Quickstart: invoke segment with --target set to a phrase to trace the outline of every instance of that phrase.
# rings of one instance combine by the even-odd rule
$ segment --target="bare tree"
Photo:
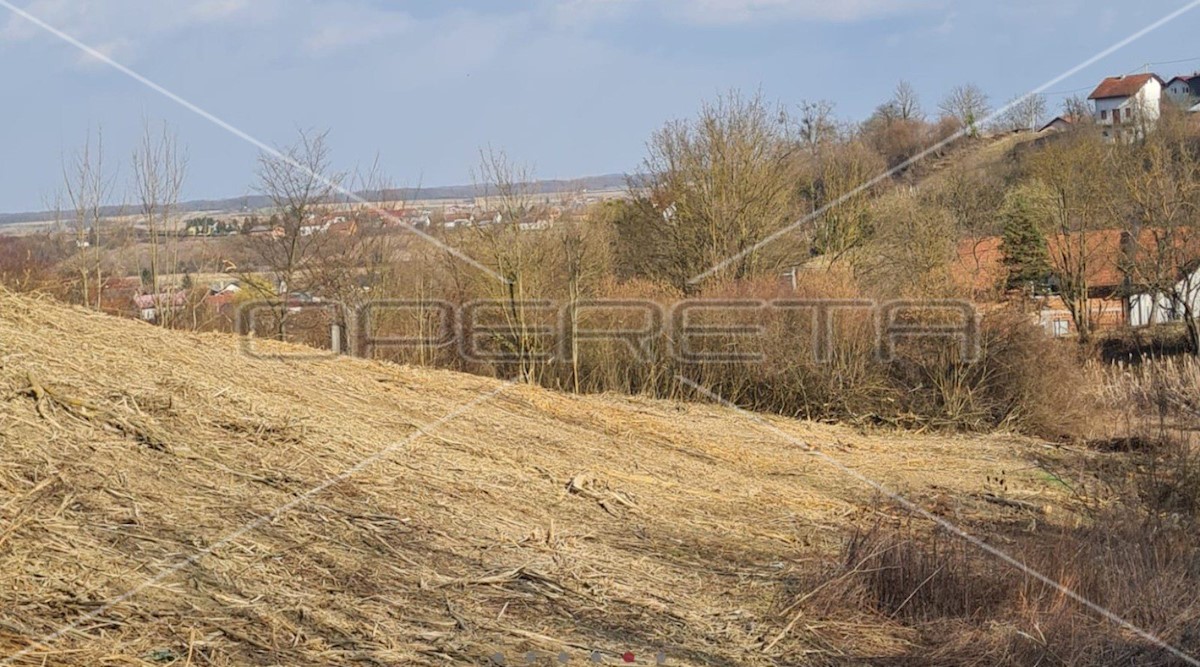
[[[1094,328],[1094,315],[1090,298],[1093,278],[1103,267],[1100,263],[1109,260],[1098,233],[1111,227],[1113,204],[1113,161],[1111,152],[1094,134],[1075,134],[1066,141],[1052,143],[1031,158],[1029,170],[1042,195],[1034,198],[1033,206],[1040,209],[1038,216],[1048,221],[1049,261],[1053,280],[1057,285],[1057,291],[1074,322],[1081,341],[1088,341]]]
[[[921,108],[919,95],[909,82],[902,80],[896,86],[890,103],[895,110],[899,119],[904,120],[923,120],[924,114]]]
[[[146,227],[150,249],[150,288],[155,300],[159,298],[161,286],[159,278],[162,271],[160,251],[164,238],[172,239],[171,221],[179,202],[187,166],[187,156],[179,147],[176,135],[172,133],[164,122],[158,132],[153,131],[149,122],[144,122],[141,140],[132,157],[134,188],[139,200],[141,214]],[[171,308],[159,308],[159,323],[168,324],[171,316]]]
[[[245,281],[256,293],[257,297],[272,303],[274,333],[278,339],[285,340],[287,336],[291,293],[316,287],[313,280],[315,263],[330,235],[312,231],[333,200],[344,175],[332,172],[327,131],[316,132],[302,130],[296,143],[279,149],[278,154],[263,153],[259,155],[256,189],[270,200],[275,213],[273,217],[275,223],[268,233],[250,236],[250,247],[263,268],[271,274],[275,283],[267,285],[259,279]]]
[[[98,310],[102,307],[103,285],[102,255],[100,245],[105,204],[112,195],[115,175],[106,174],[103,151],[103,131],[98,129],[94,147],[90,131],[84,144],[72,157],[63,161],[64,190],[73,212],[71,223],[77,248],[85,255],[90,248],[92,259],[92,267],[88,267],[86,261],[79,263],[82,293],[82,302],[86,305],[94,305],[90,302],[91,292],[89,282],[94,279],[95,295],[94,307]]]
[[[1200,143],[1194,131],[1189,129],[1185,120],[1172,114],[1162,117],[1157,128],[1144,142],[1127,147],[1120,180],[1128,197],[1129,211],[1116,211],[1126,222],[1127,245],[1126,270],[1141,293],[1135,300],[1135,307],[1140,308],[1148,323],[1172,319],[1182,320],[1185,325],[1192,354],[1200,354],[1200,253]]]
[[[903,298],[924,298],[945,296],[949,285],[949,269],[955,253],[955,223],[949,211],[910,192],[895,191],[873,201],[874,214],[879,220],[876,232],[854,259],[855,269],[863,283],[874,294]]]
[[[314,248],[313,257],[305,274],[305,283],[320,288],[322,294],[346,307],[333,314],[338,319],[334,322],[347,337],[352,333],[352,323],[345,320],[347,313],[357,312],[378,294],[378,290],[385,285],[400,253],[401,236],[387,233],[388,220],[404,215],[405,202],[398,198],[400,193],[381,169],[380,160],[378,156],[367,168],[356,168],[348,177],[347,188],[364,196],[338,208],[351,223],[350,233],[338,233],[324,238]],[[371,336],[371,332],[361,332],[357,335]]]
[[[956,86],[940,104],[939,108],[944,115],[954,119],[972,136],[978,136],[979,123],[989,114],[989,102],[988,97],[975,83]]]
[[[997,127],[1002,131],[1026,130],[1035,131],[1040,127],[1047,114],[1046,98],[1038,93],[1014,99],[1010,104],[1007,109],[996,122]]]
[[[521,231],[523,223],[535,222],[539,212],[533,189],[534,175],[532,167],[511,160],[506,152],[490,147],[480,151],[480,164],[474,175],[480,211],[469,232],[473,243],[494,271],[505,278],[503,284],[484,275],[483,293],[496,302],[504,304],[502,315],[504,332],[495,340],[515,362],[513,370],[516,376],[529,383],[539,382],[544,368],[540,358],[540,351],[546,343],[538,332],[536,309],[531,304],[533,298],[546,298],[545,285],[537,285],[533,278],[534,269],[547,261],[546,248]]]
[[[977,290],[988,288],[977,283],[984,274],[985,247],[988,241],[999,234],[1002,227],[998,213],[1002,208],[1005,194],[1004,175],[987,169],[950,169],[932,192],[932,196],[939,205],[949,212],[955,224],[955,236],[959,239],[961,255],[958,259],[972,276],[971,298],[976,299],[981,297]]]
[[[536,202],[534,191],[534,172],[532,166],[512,161],[505,151],[490,147],[480,150],[480,161],[477,169],[474,173],[475,186],[484,210],[499,214],[501,223],[517,223],[525,221],[535,210]],[[476,229],[486,229],[488,225],[477,225]]]
[[[813,221],[812,249],[834,262],[865,241],[872,231],[872,212],[871,199],[876,189],[861,189],[863,185],[886,169],[884,157],[861,141],[849,141],[824,151],[810,166],[812,172],[800,182],[800,190],[807,198],[811,211],[825,211]]]
[[[637,221],[623,226],[626,232],[646,232],[641,242],[653,249],[650,272],[685,291],[694,289],[687,279],[732,255],[741,257],[730,269],[729,277],[742,278],[773,271],[786,262],[795,260],[794,250],[783,244],[773,244],[764,251],[747,252],[759,241],[797,218],[802,208],[797,187],[799,160],[784,112],[774,108],[760,97],[746,98],[734,93],[704,105],[697,120],[671,122],[653,135],[645,165],[649,188]],[[819,136],[801,127],[801,134],[809,132],[809,139]],[[808,127],[815,132],[819,123]]]
[[[799,103],[800,113],[797,119],[799,140],[808,150],[813,151],[837,139],[838,131],[836,120],[834,116],[834,104],[828,100],[806,101]]]
[[[1072,96],[1065,99],[1063,103],[1063,111],[1064,117],[1068,119],[1073,123],[1083,123],[1092,121],[1093,118],[1091,106],[1088,101],[1080,96]]]

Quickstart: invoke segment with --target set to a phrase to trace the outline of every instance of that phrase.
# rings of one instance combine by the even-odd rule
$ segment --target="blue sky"
[[[299,127],[328,128],[338,167],[370,163],[376,154],[396,185],[444,185],[470,182],[480,147],[490,144],[533,166],[541,178],[562,178],[637,170],[648,135],[667,120],[692,115],[702,101],[730,88],[757,91],[788,106],[815,99],[832,100],[840,117],[862,120],[904,78],[914,84],[928,110],[956,83],[977,82],[997,105],[1044,82],[1186,3],[1182,0],[1057,0],[527,0],[9,0],[268,144],[289,142]],[[233,197],[252,190],[255,148],[0,8],[0,212],[40,209],[61,182],[61,159],[100,126],[121,186],[130,178],[129,155],[145,118],[175,126],[191,157],[185,198]],[[1199,8],[1053,88],[1055,92],[1089,87],[1104,75],[1139,70],[1144,63],[1196,59],[1152,68],[1164,76],[1200,68]]]

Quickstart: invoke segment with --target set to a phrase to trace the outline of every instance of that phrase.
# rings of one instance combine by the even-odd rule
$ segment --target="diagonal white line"
[[[275,158],[309,175],[352,201],[365,205],[386,220],[403,228],[503,283],[508,284],[509,280],[463,252],[422,231],[323,175],[315,172],[285,155],[278,150],[139,73],[37,17],[7,0],[0,0],[0,5],[50,34],[145,86]]]
[[[1193,667],[1200,667],[1200,661],[1168,643],[1157,636],[1132,624],[1110,610],[1085,598],[1059,582],[1031,568],[1006,552],[987,543],[893,491],[881,483],[844,464],[835,458],[784,431],[761,416],[740,407],[705,387],[678,374],[677,379],[714,401],[750,418],[792,444],[827,463],[900,505],[906,510],[928,520],[979,549],[1054,589],[1117,625],[1160,647]]]
[[[196,563],[223,546],[273,521],[281,515],[292,510],[333,486],[353,476],[421,436],[428,435],[429,430],[443,425],[515,386],[507,382],[500,387],[456,408],[445,415],[427,424],[418,426],[414,432],[402,440],[392,443],[356,464],[266,514],[251,521],[205,548],[170,566],[133,588],[109,600],[102,606],[78,618],[55,631],[33,640],[28,647],[0,660],[0,667],[9,665],[19,658],[31,654],[36,648],[57,640],[88,622],[101,616],[114,607],[135,596],[148,587],[155,585],[185,568]]]
[[[689,284],[699,283],[733,263],[789,234],[832,209],[861,194],[865,191],[888,179],[966,135],[971,128],[962,128],[947,138],[925,149],[896,166],[863,183],[857,187],[793,223],[769,235],[752,246],[717,263],[705,271],[690,278]],[[1200,5],[1200,0],[1193,0],[1182,7],[1114,44],[1005,105],[980,121],[978,125],[985,125],[1028,98],[1041,93],[1168,23]]]

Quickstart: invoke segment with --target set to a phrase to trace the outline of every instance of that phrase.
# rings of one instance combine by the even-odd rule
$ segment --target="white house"
[[[1191,108],[1200,102],[1200,73],[1187,76],[1176,76],[1167,83],[1165,89],[1166,97],[1182,108]]]
[[[1095,120],[1102,129],[1103,135],[1110,140],[1136,138],[1157,121],[1161,114],[1161,103],[1165,83],[1155,74],[1148,73],[1105,78],[1089,97],[1094,104]]]
[[[1180,321],[1189,310],[1194,315],[1200,313],[1200,268],[1196,268],[1177,283],[1171,294],[1155,293],[1132,294],[1128,301],[1130,325],[1136,327],[1175,321]]]
[[[299,229],[300,235],[305,237],[314,235],[328,231],[329,223],[322,224],[324,225],[312,224],[302,225]]]
[[[209,295],[232,294],[236,294],[242,290],[239,281],[235,280],[221,280],[209,284]]]

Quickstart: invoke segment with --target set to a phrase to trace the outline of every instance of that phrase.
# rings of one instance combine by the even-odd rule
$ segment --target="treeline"
[[[499,305],[486,331],[503,361],[464,357],[458,347],[440,344],[373,351],[394,360],[511,377],[571,391],[613,391],[674,398],[697,397],[696,384],[746,407],[802,417],[846,419],[872,423],[983,429],[1004,425],[1060,436],[1076,426],[1081,404],[1065,390],[1079,369],[1072,349],[1060,350],[1023,316],[1000,312],[983,320],[980,357],[967,361],[953,343],[921,340],[902,347],[894,358],[881,358],[873,317],[859,313],[838,319],[829,357],[813,358],[813,319],[797,312],[764,311],[751,323],[732,311],[712,313],[711,325],[762,327],[759,336],[718,335],[706,342],[713,349],[742,351],[758,359],[717,363],[688,361],[673,353],[682,342],[665,333],[636,351],[623,341],[584,340],[583,332],[636,329],[635,316],[593,311],[584,305],[598,299],[659,303],[665,309],[688,297],[728,300],[793,298],[863,300],[971,298],[971,291],[954,280],[959,240],[1000,233],[1005,192],[1027,176],[1016,159],[921,179],[912,170],[880,178],[889,168],[969,127],[976,114],[927,121],[902,87],[883,113],[857,128],[836,122],[829,105],[805,105],[795,113],[758,98],[732,94],[705,105],[696,118],[668,123],[650,139],[641,179],[626,200],[605,204],[586,220],[564,222],[532,235],[503,223],[453,231],[440,238],[483,264],[492,274],[465,265],[456,256],[429,244],[410,248],[410,262],[386,267],[384,293],[429,306],[375,319],[373,337],[429,338],[443,326],[442,303],[459,307],[482,299]],[[502,155],[488,154],[481,169],[503,220],[525,219],[533,200],[520,186],[526,174]],[[931,157],[946,159],[958,148],[948,145]],[[542,299],[559,306],[552,312],[532,305]],[[564,318],[571,326],[554,328]]]

